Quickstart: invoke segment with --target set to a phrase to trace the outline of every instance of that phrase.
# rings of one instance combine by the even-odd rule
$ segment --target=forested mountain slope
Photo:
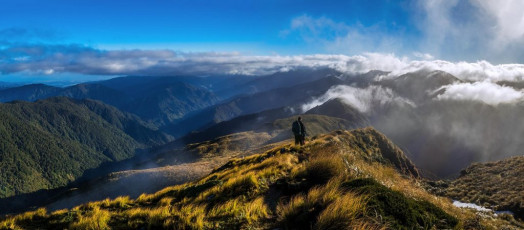
[[[41,189],[47,189],[65,185],[82,175],[85,170],[99,166],[102,162],[119,161],[133,156],[138,148],[145,148],[153,144],[161,144],[170,140],[169,136],[153,129],[135,116],[123,113],[110,106],[94,101],[85,100],[81,101],[65,98],[53,98],[34,102],[16,102],[0,104],[0,197],[5,197],[17,194],[31,192]]]

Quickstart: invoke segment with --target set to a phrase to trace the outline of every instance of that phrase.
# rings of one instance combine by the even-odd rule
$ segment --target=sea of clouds
[[[444,86],[445,93],[437,97],[438,100],[478,100],[492,105],[522,101],[523,92],[513,88],[494,84],[501,81],[518,82],[524,80],[524,64],[492,64],[486,61],[468,62],[453,62],[441,60],[427,60],[428,54],[416,54],[421,60],[413,60],[407,57],[400,57],[393,54],[373,53],[366,53],[351,56],[322,54],[285,56],[277,55],[245,55],[233,52],[219,53],[215,52],[197,53],[178,52],[171,50],[103,50],[81,45],[5,44],[0,47],[0,74],[11,74],[16,73],[50,75],[68,73],[90,75],[124,75],[161,76],[185,74],[206,76],[226,74],[247,75],[263,75],[300,68],[332,68],[350,75],[362,74],[372,70],[385,71],[389,73],[376,77],[376,81],[393,78],[409,72],[439,70],[447,72],[465,82]],[[338,87],[331,90],[312,104],[340,96],[362,111],[367,111],[366,105],[371,97],[377,98],[382,95],[389,100],[401,100],[386,89],[377,88],[357,89],[349,87]]]

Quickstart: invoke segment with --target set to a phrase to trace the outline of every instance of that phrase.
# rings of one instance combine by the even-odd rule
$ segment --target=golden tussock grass
[[[110,220],[111,216],[110,212],[106,210],[101,209],[98,207],[94,207],[91,211],[83,215],[79,216],[77,221],[73,222],[70,226],[70,229],[89,230],[111,229],[109,228],[108,221]]]
[[[362,218],[365,211],[366,203],[365,197],[351,193],[343,192],[339,189],[341,178],[335,178],[325,185],[312,188],[307,194],[299,194],[292,197],[289,202],[285,203],[281,202],[277,207],[278,221],[289,228],[298,222],[307,222],[316,229],[354,229],[354,223],[358,222]],[[306,223],[303,227],[309,227]]]
[[[0,229],[25,229],[16,223],[23,222],[32,222],[30,221],[38,222],[38,220],[47,217],[47,210],[44,208],[40,208],[34,211],[32,211],[26,212],[19,215],[14,216],[5,218],[3,221],[0,221]],[[37,227],[39,226],[35,226],[33,227]]]
[[[179,220],[179,222],[174,222],[175,229],[203,229],[205,225],[206,210],[205,206],[201,205],[184,205],[173,213]]]
[[[328,205],[320,214],[317,221],[316,225],[316,229],[348,229],[352,227],[353,222],[361,215],[365,213],[365,203],[362,197],[359,197],[354,194],[344,194],[333,202]]]
[[[254,200],[246,205],[244,209],[245,209],[246,217],[248,224],[258,221],[262,219],[266,219],[270,217],[270,211],[267,205],[264,201],[264,197],[259,197]]]
[[[417,201],[428,201],[461,220],[455,229],[464,228],[478,222],[485,226],[491,227],[502,226],[502,222],[486,219],[476,220],[477,215],[471,211],[459,209],[453,206],[450,199],[432,195],[422,188],[417,180],[401,174],[391,166],[370,160],[372,154],[376,154],[377,149],[367,149],[365,144],[371,137],[360,135],[361,140],[352,140],[356,137],[346,130],[335,134],[323,135],[314,139],[304,146],[296,147],[288,143],[276,145],[263,153],[241,158],[233,159],[199,180],[180,185],[171,186],[152,194],[142,194],[135,200],[125,197],[88,203],[69,210],[59,210],[48,215],[44,209],[6,218],[0,222],[0,229],[13,229],[30,228],[27,222],[35,223],[35,220],[47,218],[61,224],[62,228],[79,229],[107,229],[111,228],[130,229],[236,229],[253,228],[338,229],[388,229],[388,223],[368,213],[374,207],[368,206],[372,197],[343,187],[349,182],[364,178],[371,178],[387,187],[388,191],[393,190]]]

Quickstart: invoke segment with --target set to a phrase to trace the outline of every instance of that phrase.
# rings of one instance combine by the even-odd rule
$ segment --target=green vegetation
[[[417,184],[417,178],[384,159],[375,162],[369,159],[379,159],[391,146],[386,148],[376,143],[365,143],[360,141],[363,136],[376,141],[381,134],[370,128],[348,132],[341,131],[317,137],[304,146],[297,148],[287,143],[280,144],[262,153],[247,157],[234,159],[197,181],[166,188],[153,194],[143,194],[135,200],[125,197],[88,203],[69,210],[61,210],[48,214],[44,209],[5,218],[0,221],[0,229],[30,228],[37,225],[41,228],[122,229],[270,229],[274,228],[293,229],[439,229],[443,228],[456,229],[468,228],[472,222],[478,226],[496,229],[510,224],[502,220],[475,221],[475,213],[453,207],[451,200],[431,195]]]
[[[495,162],[485,163],[477,163],[473,164],[461,172],[461,176],[449,184],[446,184],[446,188],[444,194],[455,199],[470,203],[474,203],[497,210],[504,211],[508,210],[514,212],[519,218],[524,219],[524,156],[518,156]]]
[[[366,204],[376,213],[368,213],[371,215],[378,215],[382,217],[395,229],[405,229],[422,228],[427,229],[435,226],[439,229],[448,229],[457,225],[458,220],[433,204],[427,201],[419,201],[406,197],[402,193],[390,189],[384,186],[373,179],[369,178],[357,179],[346,182],[342,184],[343,187],[360,194],[366,194],[369,198]]]
[[[80,101],[64,98],[53,98],[34,102],[16,102],[0,104],[0,197],[8,197],[18,194],[32,192],[41,189],[50,189],[65,185],[79,177],[88,169],[95,168],[104,162],[119,161],[133,156],[138,148],[144,148],[149,144],[162,143],[168,140],[166,136],[152,129],[135,117],[120,112],[114,108],[95,101]]]

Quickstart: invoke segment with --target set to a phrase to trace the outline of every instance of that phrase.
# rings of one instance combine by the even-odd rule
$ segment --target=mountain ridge
[[[410,163],[405,162],[398,167],[383,155],[383,150],[398,148],[388,141],[382,145],[377,142],[383,135],[371,128],[349,131],[340,130],[314,137],[304,147],[295,147],[290,142],[282,143],[260,153],[247,157],[233,159],[215,169],[208,175],[196,181],[166,188],[153,194],[144,194],[136,199],[121,197],[83,204],[68,210],[59,210],[49,214],[44,208],[0,220],[0,228],[30,228],[36,226],[47,228],[167,228],[187,229],[274,228],[325,229],[329,227],[335,228],[382,229],[390,228],[403,229],[417,228],[460,229],[473,229],[477,226],[516,228],[511,222],[497,217],[480,220],[474,211],[453,207],[450,200],[433,196],[417,185],[415,176],[401,167]]]

